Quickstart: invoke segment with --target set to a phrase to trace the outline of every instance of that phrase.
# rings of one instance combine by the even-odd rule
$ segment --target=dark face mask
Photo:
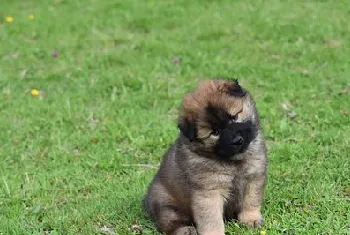
[[[215,148],[216,153],[219,157],[224,159],[232,157],[236,154],[243,153],[248,147],[251,141],[256,137],[257,133],[257,129],[255,125],[253,125],[251,121],[246,122],[242,122],[232,123],[228,124],[225,128],[220,130],[220,134],[219,139]]]

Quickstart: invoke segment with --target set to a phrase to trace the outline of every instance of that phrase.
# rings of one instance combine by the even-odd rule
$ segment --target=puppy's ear
[[[178,127],[182,134],[191,141],[193,141],[196,137],[196,131],[197,133],[196,127],[194,122],[189,120],[189,119],[184,117],[180,117],[178,123]]]
[[[240,97],[244,96],[246,95],[246,91],[241,87],[237,79],[235,79],[230,85],[228,89],[228,93],[233,96]]]

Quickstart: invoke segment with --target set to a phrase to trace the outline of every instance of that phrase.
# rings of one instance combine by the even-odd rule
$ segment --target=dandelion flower
[[[262,231],[261,230],[260,235],[266,235],[266,231]]]
[[[30,14],[29,16],[28,14],[28,19],[30,20],[34,20],[35,16],[34,18],[34,14]]]
[[[10,16],[8,16],[5,18],[6,22],[10,23],[13,22],[14,18]]]
[[[34,96],[39,96],[40,95],[40,91],[39,91],[36,89],[32,89],[31,91],[31,95]]]

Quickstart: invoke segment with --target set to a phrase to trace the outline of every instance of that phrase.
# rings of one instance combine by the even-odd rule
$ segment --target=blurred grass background
[[[265,224],[261,230],[249,230],[233,222],[227,224],[227,234],[259,234],[262,229],[269,234],[350,234],[350,149],[349,145],[350,33],[350,2],[343,0],[336,1],[224,0],[162,1],[62,0],[2,1],[0,6],[0,233],[6,234],[157,234],[151,222],[143,215],[140,202],[166,148],[177,137],[176,116],[183,95],[195,86],[199,80],[220,76],[237,78],[255,97],[261,116],[269,148],[270,170],[264,210]],[[31,89],[39,90],[40,96],[31,96]],[[33,13],[34,19],[27,18]]]

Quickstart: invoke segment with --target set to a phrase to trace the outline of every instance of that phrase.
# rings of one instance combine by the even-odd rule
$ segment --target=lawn
[[[350,13],[350,2],[346,0],[331,1],[227,0],[129,1],[103,0],[46,0],[10,1],[2,0],[0,5],[0,234],[157,234],[153,226],[143,213],[140,202],[164,152],[177,135],[176,117],[182,96],[196,86],[198,81],[217,76],[238,78],[241,84],[253,94],[260,112],[269,150],[269,177],[264,208],[265,223],[262,229],[252,230],[233,222],[227,223],[227,234],[259,234],[263,230],[269,234],[350,234]],[[39,94],[31,93],[31,89],[37,89]]]

